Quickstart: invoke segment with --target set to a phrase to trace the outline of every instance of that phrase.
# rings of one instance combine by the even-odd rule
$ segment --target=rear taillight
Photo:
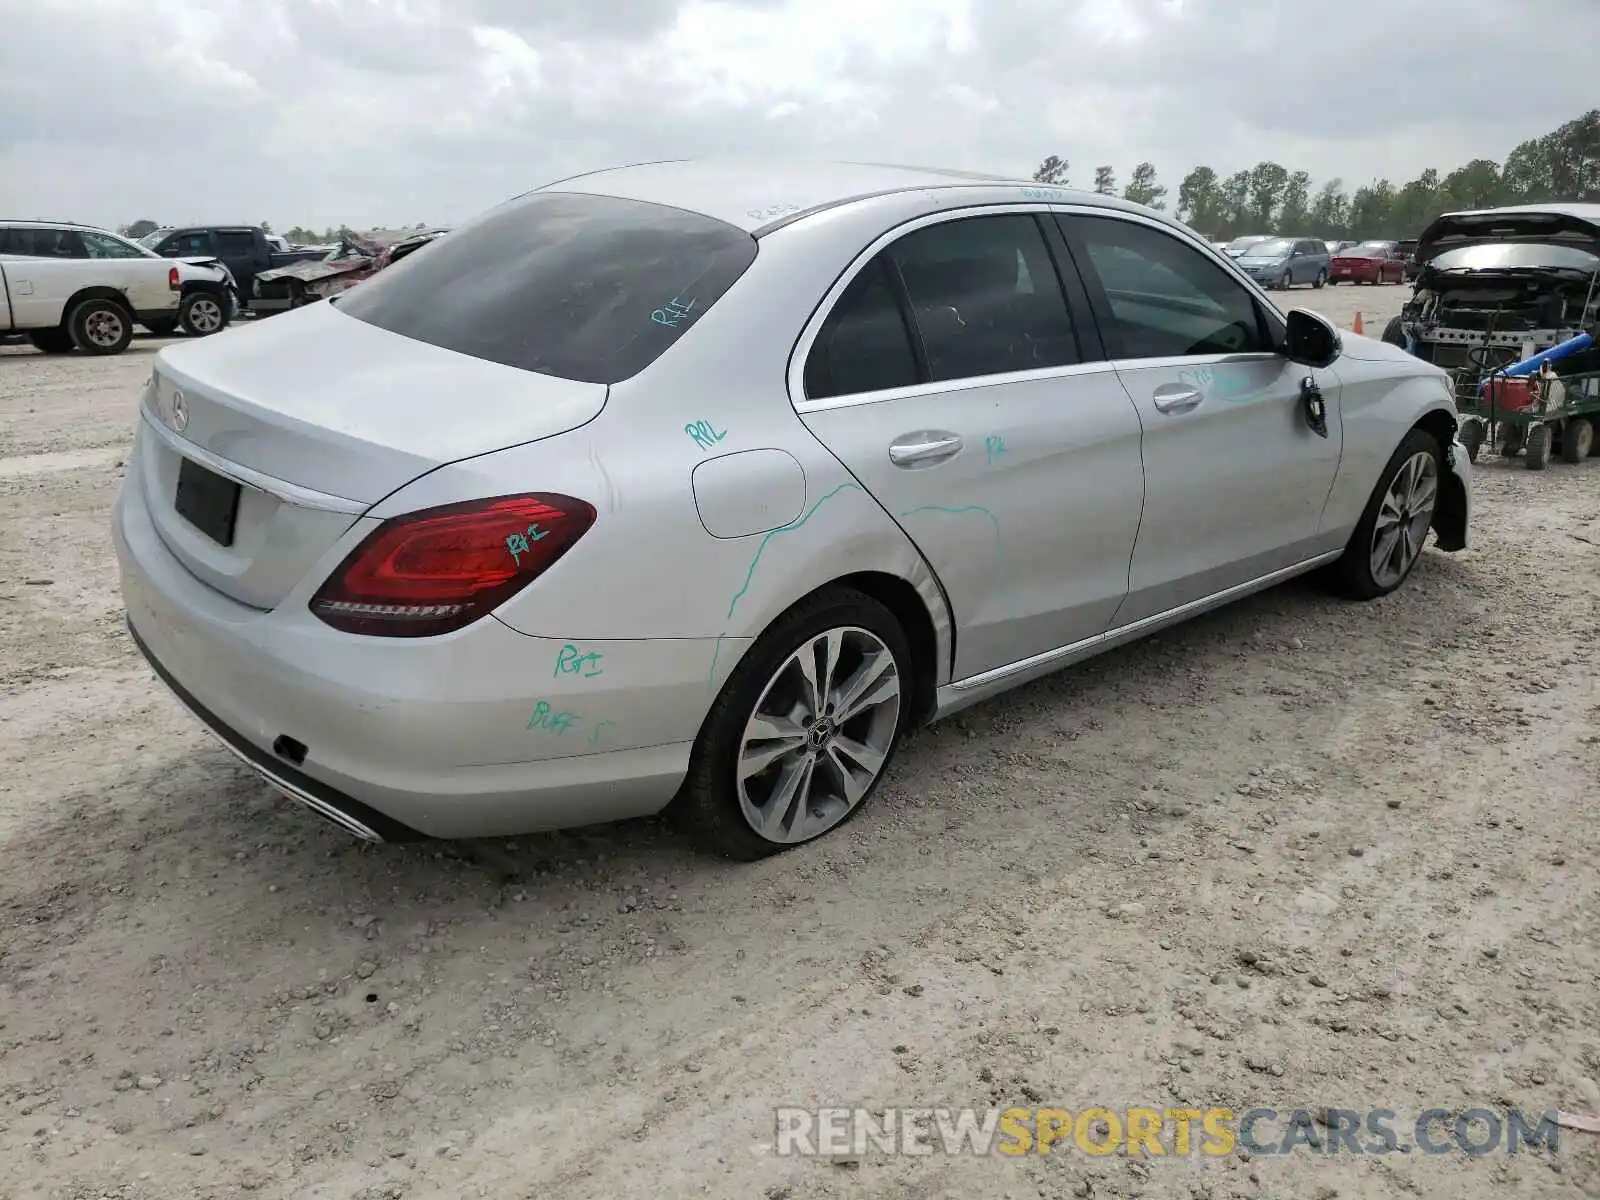
[[[357,546],[311,600],[310,609],[324,622],[345,632],[391,637],[428,637],[459,629],[492,611],[548,569],[593,525],[597,511],[587,502],[560,494],[534,493],[466,502],[423,510],[385,521]]]
[[[168,281],[169,290],[174,291],[180,290],[180,273],[178,267],[174,266],[169,268]]]

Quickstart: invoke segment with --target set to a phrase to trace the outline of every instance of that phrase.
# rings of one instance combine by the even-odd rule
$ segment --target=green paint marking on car
[[[988,519],[993,529],[995,555],[998,563],[1002,557],[1002,538],[999,518],[988,508],[978,505],[953,506],[931,505],[922,505],[898,514],[902,519],[923,512],[935,512],[954,515],[969,513],[980,513]]]
[[[563,734],[581,720],[580,714],[569,711],[556,711],[547,700],[538,700],[526,727],[528,731],[538,730]]]
[[[743,584],[731,598],[726,617],[731,619],[738,603],[749,591],[756,569],[767,546],[775,536],[802,528],[828,500],[845,491],[861,491],[860,485],[852,483],[840,485],[819,498],[815,504],[795,521],[766,533],[759,544],[749,566]]]
[[[1228,367],[1224,365],[1217,368],[1203,367],[1179,372],[1179,381],[1204,391],[1207,398],[1220,402],[1243,402],[1269,392],[1276,381],[1276,375],[1262,381],[1261,376],[1253,366]]]
[[[554,676],[569,675],[576,675],[586,678],[592,678],[604,673],[598,665],[604,654],[593,651],[584,651],[575,645],[569,643],[564,645],[558,653],[555,663]]]
[[[767,546],[775,536],[802,528],[821,507],[834,497],[845,491],[861,491],[860,485],[852,483],[842,484],[823,495],[800,517],[785,525],[767,532],[758,545],[747,570],[743,583],[731,598],[727,612],[727,619],[731,620],[738,603],[749,591],[757,568]],[[723,641],[730,635],[725,631],[717,637],[708,679],[714,686],[717,664]]]

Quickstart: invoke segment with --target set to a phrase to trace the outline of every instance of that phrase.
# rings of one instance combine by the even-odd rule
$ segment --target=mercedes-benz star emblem
[[[189,413],[184,395],[181,390],[175,390],[172,395],[171,406],[171,424],[175,431],[181,433],[185,430],[189,417]]]

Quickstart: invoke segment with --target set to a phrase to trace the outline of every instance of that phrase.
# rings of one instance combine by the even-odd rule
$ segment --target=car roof
[[[889,164],[778,159],[725,159],[651,161],[564,178],[534,190],[606,195],[675,207],[714,217],[761,236],[810,213],[877,196],[895,193],[1014,186],[1050,194],[1031,197],[1149,214],[1149,209],[1114,197],[1004,176],[957,170]]]
[[[69,228],[87,230],[98,232],[109,232],[102,227],[74,221],[61,221],[38,219],[24,219],[0,218],[0,225],[45,228]]]

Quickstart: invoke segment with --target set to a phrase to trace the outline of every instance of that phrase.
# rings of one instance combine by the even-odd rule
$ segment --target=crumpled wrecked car
[[[446,228],[434,228],[413,234],[394,243],[381,253],[381,267],[390,266],[436,240],[450,230]]]
[[[1578,462],[1592,451],[1600,404],[1600,203],[1558,203],[1445,214],[1421,234],[1416,257],[1419,272],[1412,298],[1384,330],[1383,338],[1452,373],[1463,426],[1459,438],[1474,457],[1482,443],[1492,441],[1506,457],[1526,451],[1527,465],[1539,470],[1557,449],[1568,462]]]
[[[296,308],[338,294],[375,273],[384,263],[384,250],[375,243],[359,237],[346,235],[337,247],[319,260],[301,262],[258,273],[252,290],[251,309],[261,313]]]

